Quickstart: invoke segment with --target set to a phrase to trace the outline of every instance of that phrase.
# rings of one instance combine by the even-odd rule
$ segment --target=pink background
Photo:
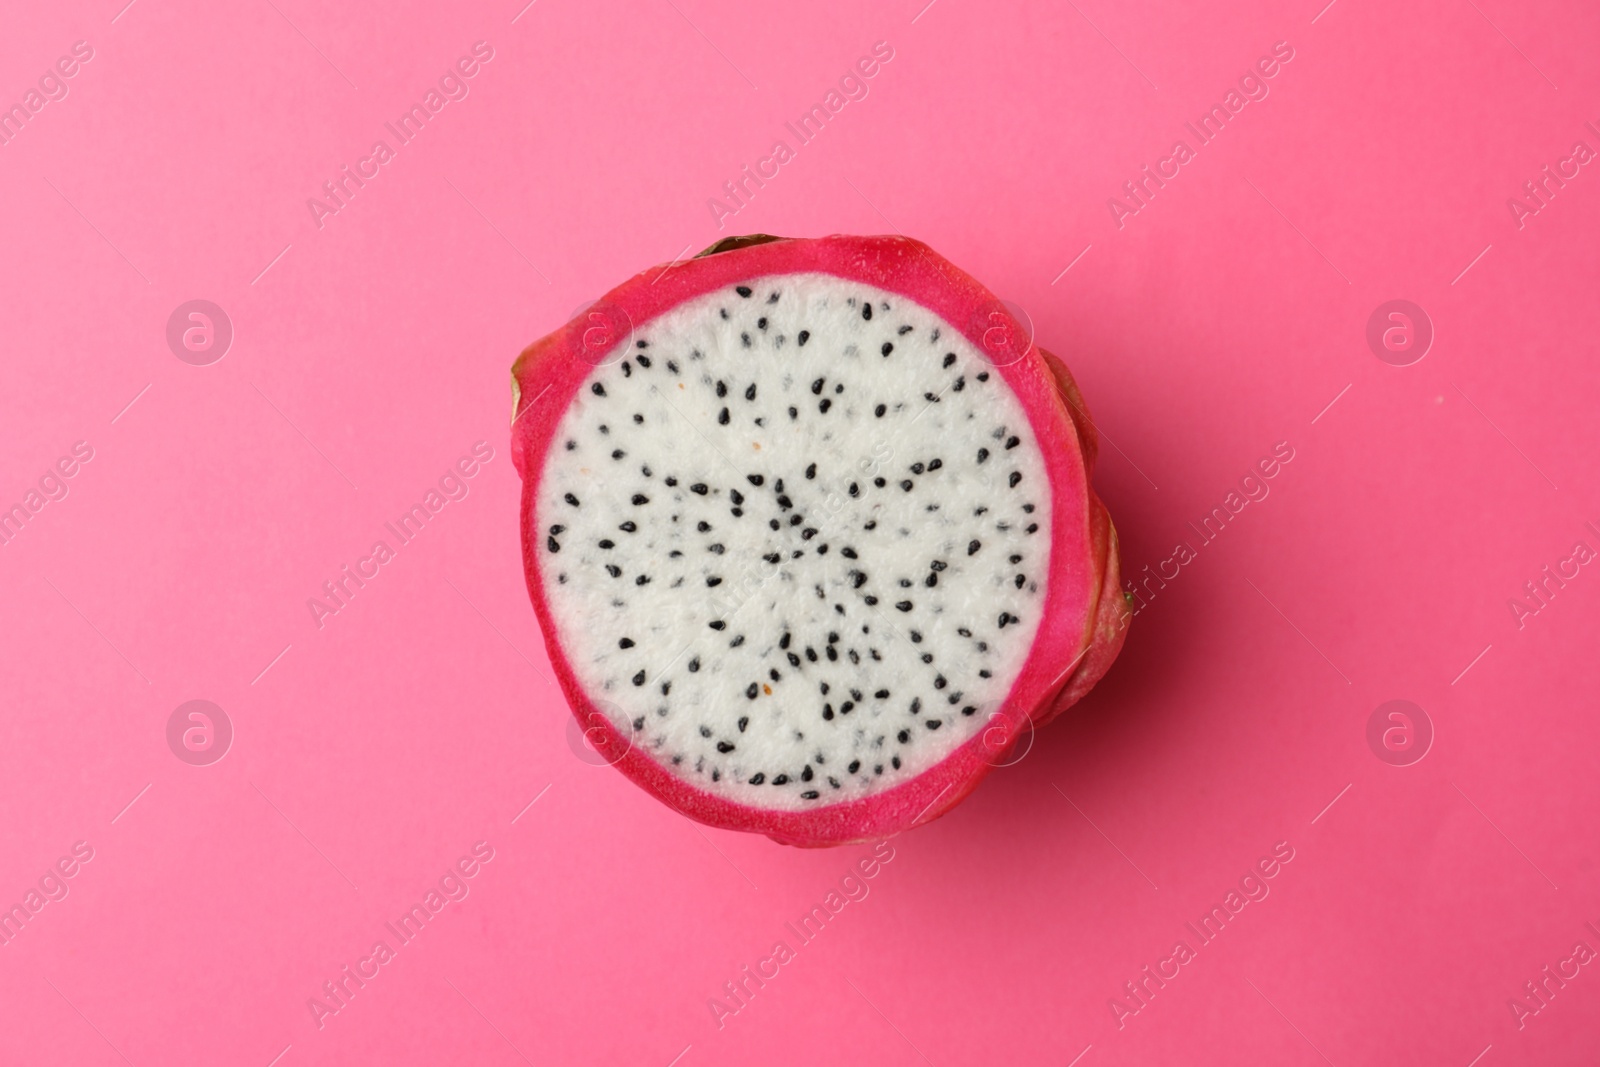
[[[1596,280],[1600,177],[1590,163],[1520,228],[1506,201],[1582,141],[1600,150],[1600,11],[1582,3],[1257,1],[1206,10],[1168,0],[999,6],[966,0],[738,5],[705,0],[424,4],[71,0],[9,7],[0,44],[0,104],[18,100],[79,39],[95,54],[0,151],[0,507],[19,502],[78,440],[94,455],[0,552],[0,904],[19,900],[80,840],[95,854],[0,952],[0,1061],[81,1064],[992,1064],[1578,1064],[1600,1045],[1600,967],[1586,965],[1520,1026],[1507,1001],[1583,942],[1600,951],[1595,825],[1600,568],[1586,566],[1520,627],[1507,602],[1600,525]],[[627,275],[736,233],[891,232],[918,236],[1028,312],[1040,342],[1068,359],[1107,437],[1097,478],[1136,578],[1188,539],[1199,555],[1147,602],[1113,671],[1085,702],[945,819],[892,841],[894,858],[810,945],[785,930],[871,850],[799,851],[694,825],[574,750],[523,583],[515,531],[519,484],[507,452],[508,366],[520,348]],[[421,535],[319,630],[305,604],[480,439],[495,457]],[[469,86],[320,230],[306,204],[478,40],[494,49]],[[479,840],[495,852],[454,902],[320,1028],[307,1004]],[[758,158],[878,40],[895,58],[720,231],[706,200]],[[1106,204],[1280,40],[1295,57],[1121,229]],[[1295,859],[1139,1012],[1119,1019],[1108,1004],[1280,840]],[[1437,334],[1421,362],[1396,368],[1367,347],[1368,315],[1395,297],[1419,303]],[[222,306],[236,333],[224,359],[194,367],[167,347],[168,315],[197,297]],[[193,767],[167,747],[167,719],[192,698],[219,704],[236,732],[225,759]],[[1372,711],[1393,698],[1419,704],[1436,734],[1422,762],[1392,767],[1365,740]],[[1190,528],[1281,440],[1295,457],[1213,545]],[[783,938],[796,955],[720,1029],[707,1002]]]

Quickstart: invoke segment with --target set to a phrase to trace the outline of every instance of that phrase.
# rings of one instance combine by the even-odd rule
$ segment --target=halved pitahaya
[[[527,582],[557,677],[591,743],[632,779],[676,809],[715,826],[764,832],[785,843],[822,846],[884,836],[937,817],[965,796],[1021,735],[1076,700],[1104,673],[1121,645],[1129,612],[1120,593],[1115,531],[1089,483],[1095,432],[1066,367],[1034,346],[1002,303],[923,244],[899,237],[757,238],[725,240],[692,261],[636,276],[522,354],[514,368],[513,458],[525,481],[521,520]]]

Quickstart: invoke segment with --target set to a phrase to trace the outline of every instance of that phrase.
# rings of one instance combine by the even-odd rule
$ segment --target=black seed
[[[801,532],[802,539],[808,541],[815,536],[819,531],[814,528],[808,527]],[[801,517],[795,516],[796,521]]]
[[[678,480],[672,476],[668,476],[665,480],[665,484],[670,487],[676,487],[678,484]]]
[[[951,387],[953,392],[960,392],[964,389],[965,381],[965,377],[958,377]]]
[[[550,552],[559,552],[560,546],[553,536],[547,539],[547,547]]]
[[[869,606],[874,606],[879,602],[876,596],[868,595],[864,597],[864,602]]]
[[[820,795],[817,790],[806,790],[801,795],[802,799],[817,799]]]
[[[649,498],[641,494],[634,494],[631,499],[631,503],[636,506],[643,505],[649,503]]]
[[[759,772],[748,780],[749,784],[759,785],[764,783],[765,779],[765,774]]]
[[[936,676],[933,684],[935,689],[942,690],[947,687],[948,683],[942,674]]]
[[[909,601],[902,601],[896,603],[895,607],[902,612],[910,612],[913,608],[913,603]]]
[[[603,539],[597,542],[598,547],[604,550],[608,550],[614,548],[614,542],[608,539]]]
[[[936,719],[923,720],[927,729],[936,730],[942,725],[942,720]]]
[[[814,663],[818,661],[818,657],[813,648],[808,646],[805,650],[806,657],[809,661]]]
[[[800,664],[799,658],[794,652],[788,652],[786,655],[792,667],[798,668]]]
[[[776,501],[782,509],[787,510],[793,506],[791,499],[786,495],[780,493],[777,497]]]
[[[954,353],[947,353],[943,361],[942,366],[944,368],[948,368],[954,364],[957,358]]]
[[[819,410],[821,413],[825,413],[831,408],[832,400],[828,398],[824,398],[819,405]]]
[[[575,507],[580,506],[577,498],[570,492],[564,495],[565,501],[570,505]]]
[[[811,384],[811,390],[814,395],[820,395],[825,381],[825,379],[820,377]]]
[[[852,482],[848,488],[848,492],[851,497],[858,497],[860,491],[857,483]]]
[[[705,496],[708,492],[708,487],[703,483],[695,483],[689,487],[694,494]]]
[[[1039,528],[1037,523],[1031,523],[1025,530],[1026,533],[1031,534],[1037,532],[1038,528]]]
[[[899,756],[894,756],[891,761],[893,767],[898,770],[901,766],[901,762]]]
[[[876,416],[882,418],[886,411],[886,405],[879,403],[874,410]]]
[[[591,390],[594,395],[602,397],[606,395],[603,385],[599,382],[594,382],[591,386]]]
[[[841,715],[847,714],[853,709],[855,705],[853,701],[846,701],[841,704],[839,711]]]
[[[624,637],[619,640],[619,647],[623,649],[634,647],[636,643],[630,638]]]
[[[925,587],[932,588],[937,586],[938,580],[938,574],[929,572],[924,582]]]
[[[915,475],[921,475],[926,470],[925,466],[920,462],[912,464],[910,468],[911,473]]]
[[[726,425],[730,422],[730,413],[728,408],[725,407],[719,412],[718,419],[719,424]]]
[[[641,574],[636,579],[636,585],[641,586],[650,582],[651,580],[649,576]]]
[[[967,554],[970,556],[975,554],[981,547],[981,542],[975,539],[971,541],[967,547]]]
[[[801,330],[797,336],[798,345],[803,346],[806,344],[809,338],[809,331]]]
[[[612,578],[616,578],[621,576],[622,572],[620,567],[610,564],[606,564],[605,568]]]
[[[899,742],[904,743],[908,741],[910,736],[909,731],[905,730],[900,730],[897,736]]]
[[[760,692],[759,687],[756,683],[752,683],[745,689],[745,694],[749,700],[754,700]]]
[[[871,320],[872,316],[872,307],[870,302],[863,304],[863,308],[862,315],[865,320]]]
[[[645,683],[646,677],[645,671],[641,670],[633,676],[632,681],[633,685],[637,686],[641,686]]]
[[[886,485],[886,480],[882,477],[878,477],[874,479],[874,486],[881,488]]]
[[[979,373],[976,377],[979,382],[987,382],[990,376],[988,371]]]
[[[919,713],[921,709],[921,702],[919,697],[912,700],[909,710],[911,714],[915,715]]]
[[[913,480],[908,479],[900,481],[900,487],[905,491],[909,492],[914,486]]]
[[[767,329],[768,321],[766,317],[759,318],[757,323],[758,329],[763,330]]]
[[[838,659],[838,655],[836,649],[832,646],[825,647],[825,654],[830,662],[836,662]]]
[[[716,746],[719,753],[727,753],[735,750],[736,746],[730,742],[724,741],[719,741]]]
[[[619,460],[625,456],[625,452],[620,449],[616,449],[611,453],[613,460]]]
[[[831,704],[825,704],[823,709],[822,716],[826,721],[830,721],[834,718],[835,714],[834,710]]]
[[[643,730],[644,718],[641,716],[634,719],[632,724],[634,731]]]
[[[731,514],[735,517],[741,517],[743,513],[742,509],[735,507],[731,509]]]
[[[737,636],[730,641],[729,647],[738,647],[745,643],[746,638],[742,634]]]
[[[881,348],[881,353],[884,357],[888,357],[892,352],[894,347],[892,343],[885,342]]]
[[[720,631],[725,630],[726,624],[723,620],[714,620],[709,623],[710,628],[716,631]]]
[[[923,653],[920,658],[924,664],[931,664],[934,658],[931,653]]]
[[[1014,584],[1016,588],[1021,589],[1024,585],[1026,580],[1024,575],[1019,573],[1020,574],[1015,575]]]
[[[640,355],[636,357],[639,365],[647,369],[652,365],[649,357],[644,355]],[[638,342],[640,347],[644,347],[645,342]]]
[[[1010,436],[1005,443],[1005,449],[1009,450],[1017,447],[1020,443],[1020,438],[1017,436]]]
[[[981,464],[986,461],[990,454],[987,448],[979,448],[977,455],[977,462]]]
[[[1006,612],[1002,612],[998,620],[998,627],[1003,629],[1007,625],[1012,622],[1020,621]]]
[[[670,681],[662,683],[661,688],[661,692],[664,697],[670,693],[671,683]]]
[[[800,779],[807,782],[811,781],[815,775],[809,764],[801,771]]]
[[[859,760],[853,760],[847,767],[847,772],[853,774],[859,771],[861,764]]]
[[[875,699],[886,699],[891,695],[888,689],[879,689],[874,694]]]
[[[781,560],[781,555],[778,553],[770,553],[763,556],[763,559],[770,564],[777,565]]]
[[[914,630],[909,633],[910,638],[913,643],[921,643],[923,636],[920,632]]]
[[[851,560],[859,558],[856,552],[853,548],[847,546],[841,550],[841,555]]]
[[[721,577],[711,576],[706,579],[706,585],[713,588],[721,584],[723,580]]]
[[[724,382],[718,379],[715,386],[716,395],[720,398],[724,398],[727,393],[727,388]]]
[[[692,657],[687,666],[690,673],[695,673],[699,671],[700,667],[700,662],[698,657]]]
[[[867,575],[860,571],[850,571],[852,578],[852,588],[860,588],[867,580]]]
[[[775,531],[780,528],[780,524],[777,519],[771,519],[769,522],[769,527]]]
[[[725,553],[725,546],[720,543],[716,543],[708,546],[708,550],[715,554],[721,555]]]
[[[742,298],[747,298],[751,295],[752,291],[750,287],[741,285],[736,287],[736,291]]]
[[[756,394],[756,385],[753,383],[748,386],[744,394],[747,401],[754,401]]]
[[[797,409],[792,406],[788,408],[788,414],[792,420],[797,418]]]

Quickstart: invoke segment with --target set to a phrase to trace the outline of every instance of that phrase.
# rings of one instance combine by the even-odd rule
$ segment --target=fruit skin
[[[593,744],[620,770],[668,805],[711,826],[765,833],[782,843],[814,848],[886,837],[929,821],[956,806],[1031,726],[1049,721],[1080,697],[1103,675],[1122,645],[1129,613],[1120,593],[1116,532],[1088,480],[1098,446],[1093,424],[1065,364],[1037,348],[1000,301],[979,283],[920,242],[899,236],[837,236],[809,239],[724,240],[694,260],[644,271],[614,289],[561,328],[526,348],[511,369],[514,400],[510,453],[525,482],[521,506],[521,538],[529,592],[558,682]],[[544,595],[534,509],[546,451],[572,395],[605,353],[683,301],[763,275],[819,271],[900,294],[938,314],[989,358],[1023,405],[1043,453],[1052,488],[1052,545],[1045,609],[1027,660],[991,724],[930,770],[873,796],[801,811],[767,811],[704,792],[670,773],[615,728],[579,685],[566,657]]]

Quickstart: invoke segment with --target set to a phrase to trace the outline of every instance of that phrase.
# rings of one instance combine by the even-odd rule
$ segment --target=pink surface
[[[1600,533],[1600,370],[1596,370],[1600,14],[1591,4],[1251,2],[1223,12],[1174,3],[720,5],[710,1],[426,5],[13,3],[0,44],[1,191],[0,507],[23,506],[0,549],[3,628],[0,901],[23,907],[0,948],[0,1062],[87,1064],[601,1063],[1458,1064],[1587,1064],[1600,1038],[1600,882],[1595,843]],[[1144,601],[1121,658],[1091,695],[944,819],[879,846],[805,852],[692,824],[651,799],[573,740],[524,587],[517,543],[518,480],[507,450],[508,366],[520,348],[635,271],[744,231],[918,236],[1027,313],[1040,343],[1068,360],[1104,433],[1096,476]],[[788,130],[881,40],[893,52],[808,144]],[[722,187],[763,162],[781,138],[790,158],[744,204]],[[436,487],[444,506],[409,544],[384,527]],[[307,607],[348,566],[370,577],[336,614]],[[789,928],[832,893],[841,910],[808,942]],[[416,102],[429,119],[410,142],[389,131]],[[1206,144],[1189,129],[1216,103],[1228,121]],[[390,930],[416,904],[430,918],[409,942]],[[1192,932],[1215,903],[1230,917],[1213,941]]]

